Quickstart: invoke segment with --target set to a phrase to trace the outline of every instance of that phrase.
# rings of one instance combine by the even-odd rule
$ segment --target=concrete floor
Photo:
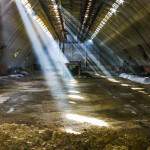
[[[9,78],[1,79],[0,86],[0,122],[1,124],[5,122],[10,123],[21,123],[37,125],[37,124],[48,125],[53,125],[61,129],[64,129],[68,132],[72,132],[77,133],[86,128],[86,129],[95,126],[104,126],[110,128],[132,128],[142,126],[140,127],[149,128],[150,126],[150,86],[137,84],[126,80],[118,79],[109,79],[102,76],[98,78],[78,78],[76,83],[69,83],[69,86],[74,88],[67,93],[68,98],[65,100],[54,99],[51,94],[42,77],[37,76],[33,78],[30,77],[18,80]],[[59,94],[57,98],[59,98]]]

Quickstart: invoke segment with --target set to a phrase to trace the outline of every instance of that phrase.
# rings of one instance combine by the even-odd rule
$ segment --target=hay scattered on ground
[[[55,150],[147,150],[150,145],[150,137],[149,132],[143,129],[128,129],[120,130],[122,129],[117,130],[102,128],[94,128],[82,131],[84,132],[79,135],[71,134],[70,134],[59,130],[52,127],[39,127],[23,125],[13,124],[4,124],[0,125],[0,150]]]

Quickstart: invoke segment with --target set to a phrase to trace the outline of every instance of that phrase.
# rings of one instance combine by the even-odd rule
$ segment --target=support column
[[[3,45],[2,47],[2,22],[1,9],[1,1],[0,3],[0,63],[1,61],[1,57]]]
[[[3,1],[0,1],[0,75],[4,75],[7,74],[7,68],[5,64],[3,62],[3,58],[5,46],[3,36],[3,21],[2,23],[3,19],[2,16],[3,18],[2,14],[3,16],[2,11],[3,5]]]

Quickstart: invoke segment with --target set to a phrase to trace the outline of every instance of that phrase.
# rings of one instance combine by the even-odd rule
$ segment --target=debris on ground
[[[114,130],[116,129],[98,128],[93,128],[84,130],[81,134],[72,134],[64,132],[61,130],[56,129],[53,127],[36,127],[32,125],[30,126],[23,124],[11,124],[5,123],[1,125],[0,126],[0,149],[3,150],[145,150],[149,149],[150,143],[150,133],[144,129],[122,129]]]

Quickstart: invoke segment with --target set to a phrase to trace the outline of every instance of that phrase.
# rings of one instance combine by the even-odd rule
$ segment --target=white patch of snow
[[[12,113],[14,110],[13,106],[12,108],[11,108],[6,112],[8,113]]]
[[[9,77],[14,78],[21,78],[25,76],[21,74],[17,74],[15,75],[9,75]]]
[[[0,104],[2,104],[7,101],[10,97],[5,96],[7,97],[0,95]]]
[[[148,77],[142,77],[135,75],[131,75],[124,73],[123,73],[119,75],[119,77],[133,81],[138,83],[145,84],[150,84],[150,78]]]

